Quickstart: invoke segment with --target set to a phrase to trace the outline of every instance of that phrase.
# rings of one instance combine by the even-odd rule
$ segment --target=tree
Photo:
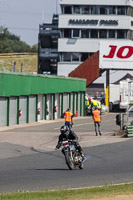
[[[21,41],[19,37],[13,34],[8,31],[8,28],[3,28],[5,27],[0,26],[0,53],[13,53],[13,52],[15,53],[19,52],[17,53],[28,52],[37,52],[38,48],[37,49],[37,45],[35,45],[32,47],[31,47],[27,44],[25,42]]]
[[[38,52],[38,44],[36,44],[32,46],[31,51],[34,52]]]

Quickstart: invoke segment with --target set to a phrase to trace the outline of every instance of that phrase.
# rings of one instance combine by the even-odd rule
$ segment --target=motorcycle
[[[72,170],[77,167],[79,167],[79,169],[83,169],[83,163],[82,158],[79,152],[76,148],[73,141],[71,140],[64,140],[63,142],[62,140],[61,147],[62,147],[62,151],[65,157],[66,163],[69,169]]]

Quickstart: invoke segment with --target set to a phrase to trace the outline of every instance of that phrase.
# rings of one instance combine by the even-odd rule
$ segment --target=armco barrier
[[[129,125],[128,127],[127,125],[126,132],[126,136],[129,137],[133,136],[133,125]]]

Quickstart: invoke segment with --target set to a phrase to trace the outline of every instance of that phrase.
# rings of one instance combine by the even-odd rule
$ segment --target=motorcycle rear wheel
[[[74,164],[70,156],[70,152],[65,152],[65,157],[66,163],[69,169],[72,170],[75,168]]]

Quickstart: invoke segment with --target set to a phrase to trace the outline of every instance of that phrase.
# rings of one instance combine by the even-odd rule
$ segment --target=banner
[[[108,40],[104,41],[100,41],[99,50],[100,57],[99,68],[103,69],[107,69],[118,70],[118,69],[125,70],[129,70],[133,69],[133,41],[127,40],[123,41],[123,40]]]

